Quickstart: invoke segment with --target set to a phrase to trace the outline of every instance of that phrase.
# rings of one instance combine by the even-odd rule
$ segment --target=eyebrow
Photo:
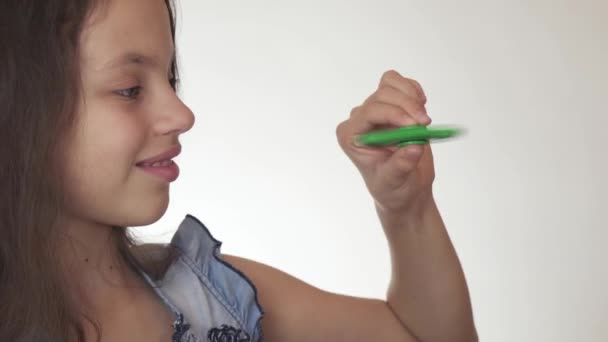
[[[126,66],[133,65],[138,65],[145,66],[147,65],[156,67],[160,65],[159,60],[154,57],[135,52],[128,52],[123,54],[118,57],[113,59],[107,63],[103,65],[101,69],[105,70],[110,69],[114,69]],[[174,54],[172,57],[172,62],[176,59]]]

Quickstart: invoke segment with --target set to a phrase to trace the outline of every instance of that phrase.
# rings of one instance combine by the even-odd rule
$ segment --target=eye
[[[141,86],[137,86],[133,87],[116,91],[114,92],[118,95],[129,99],[135,99],[139,94],[142,88]]]

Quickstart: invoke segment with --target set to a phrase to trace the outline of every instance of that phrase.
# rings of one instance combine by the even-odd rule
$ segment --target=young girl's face
[[[133,226],[150,224],[162,216],[168,204],[168,190],[177,173],[175,166],[153,167],[140,162],[168,152],[161,160],[173,159],[179,145],[178,138],[180,134],[190,129],[194,121],[193,114],[177,96],[172,86],[171,62],[174,58],[174,48],[171,35],[169,13],[164,0],[110,0],[99,8],[83,30],[80,49],[82,82],[83,88],[74,136],[69,142],[65,157],[67,193],[68,204],[65,215],[79,220],[121,226]]]

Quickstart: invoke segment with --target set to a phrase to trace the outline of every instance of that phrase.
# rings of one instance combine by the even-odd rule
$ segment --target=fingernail
[[[361,143],[360,139],[360,135],[355,135],[353,141],[353,145],[358,146],[356,147],[361,147],[365,146],[365,145]]]
[[[407,159],[414,161],[418,160],[421,155],[423,151],[423,149],[421,145],[408,145],[410,146],[406,146],[406,155]]]
[[[423,122],[427,122],[431,120],[429,116],[424,112],[422,112],[417,115],[417,117],[418,119]]]

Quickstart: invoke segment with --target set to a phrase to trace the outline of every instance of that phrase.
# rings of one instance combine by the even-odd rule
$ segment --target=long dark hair
[[[73,130],[78,100],[81,89],[79,65],[79,39],[86,21],[102,0],[1,0],[0,5],[0,285],[0,341],[84,341],[83,316],[70,301],[58,262],[57,239],[58,231],[57,220],[62,201],[60,159],[61,144],[67,134]],[[135,242],[125,229],[116,227],[115,232],[120,235],[120,249],[126,257],[130,257],[130,248]],[[173,5],[170,0],[165,0],[171,19],[171,31],[175,42],[175,22]],[[172,65],[173,75],[177,75],[175,61]]]

